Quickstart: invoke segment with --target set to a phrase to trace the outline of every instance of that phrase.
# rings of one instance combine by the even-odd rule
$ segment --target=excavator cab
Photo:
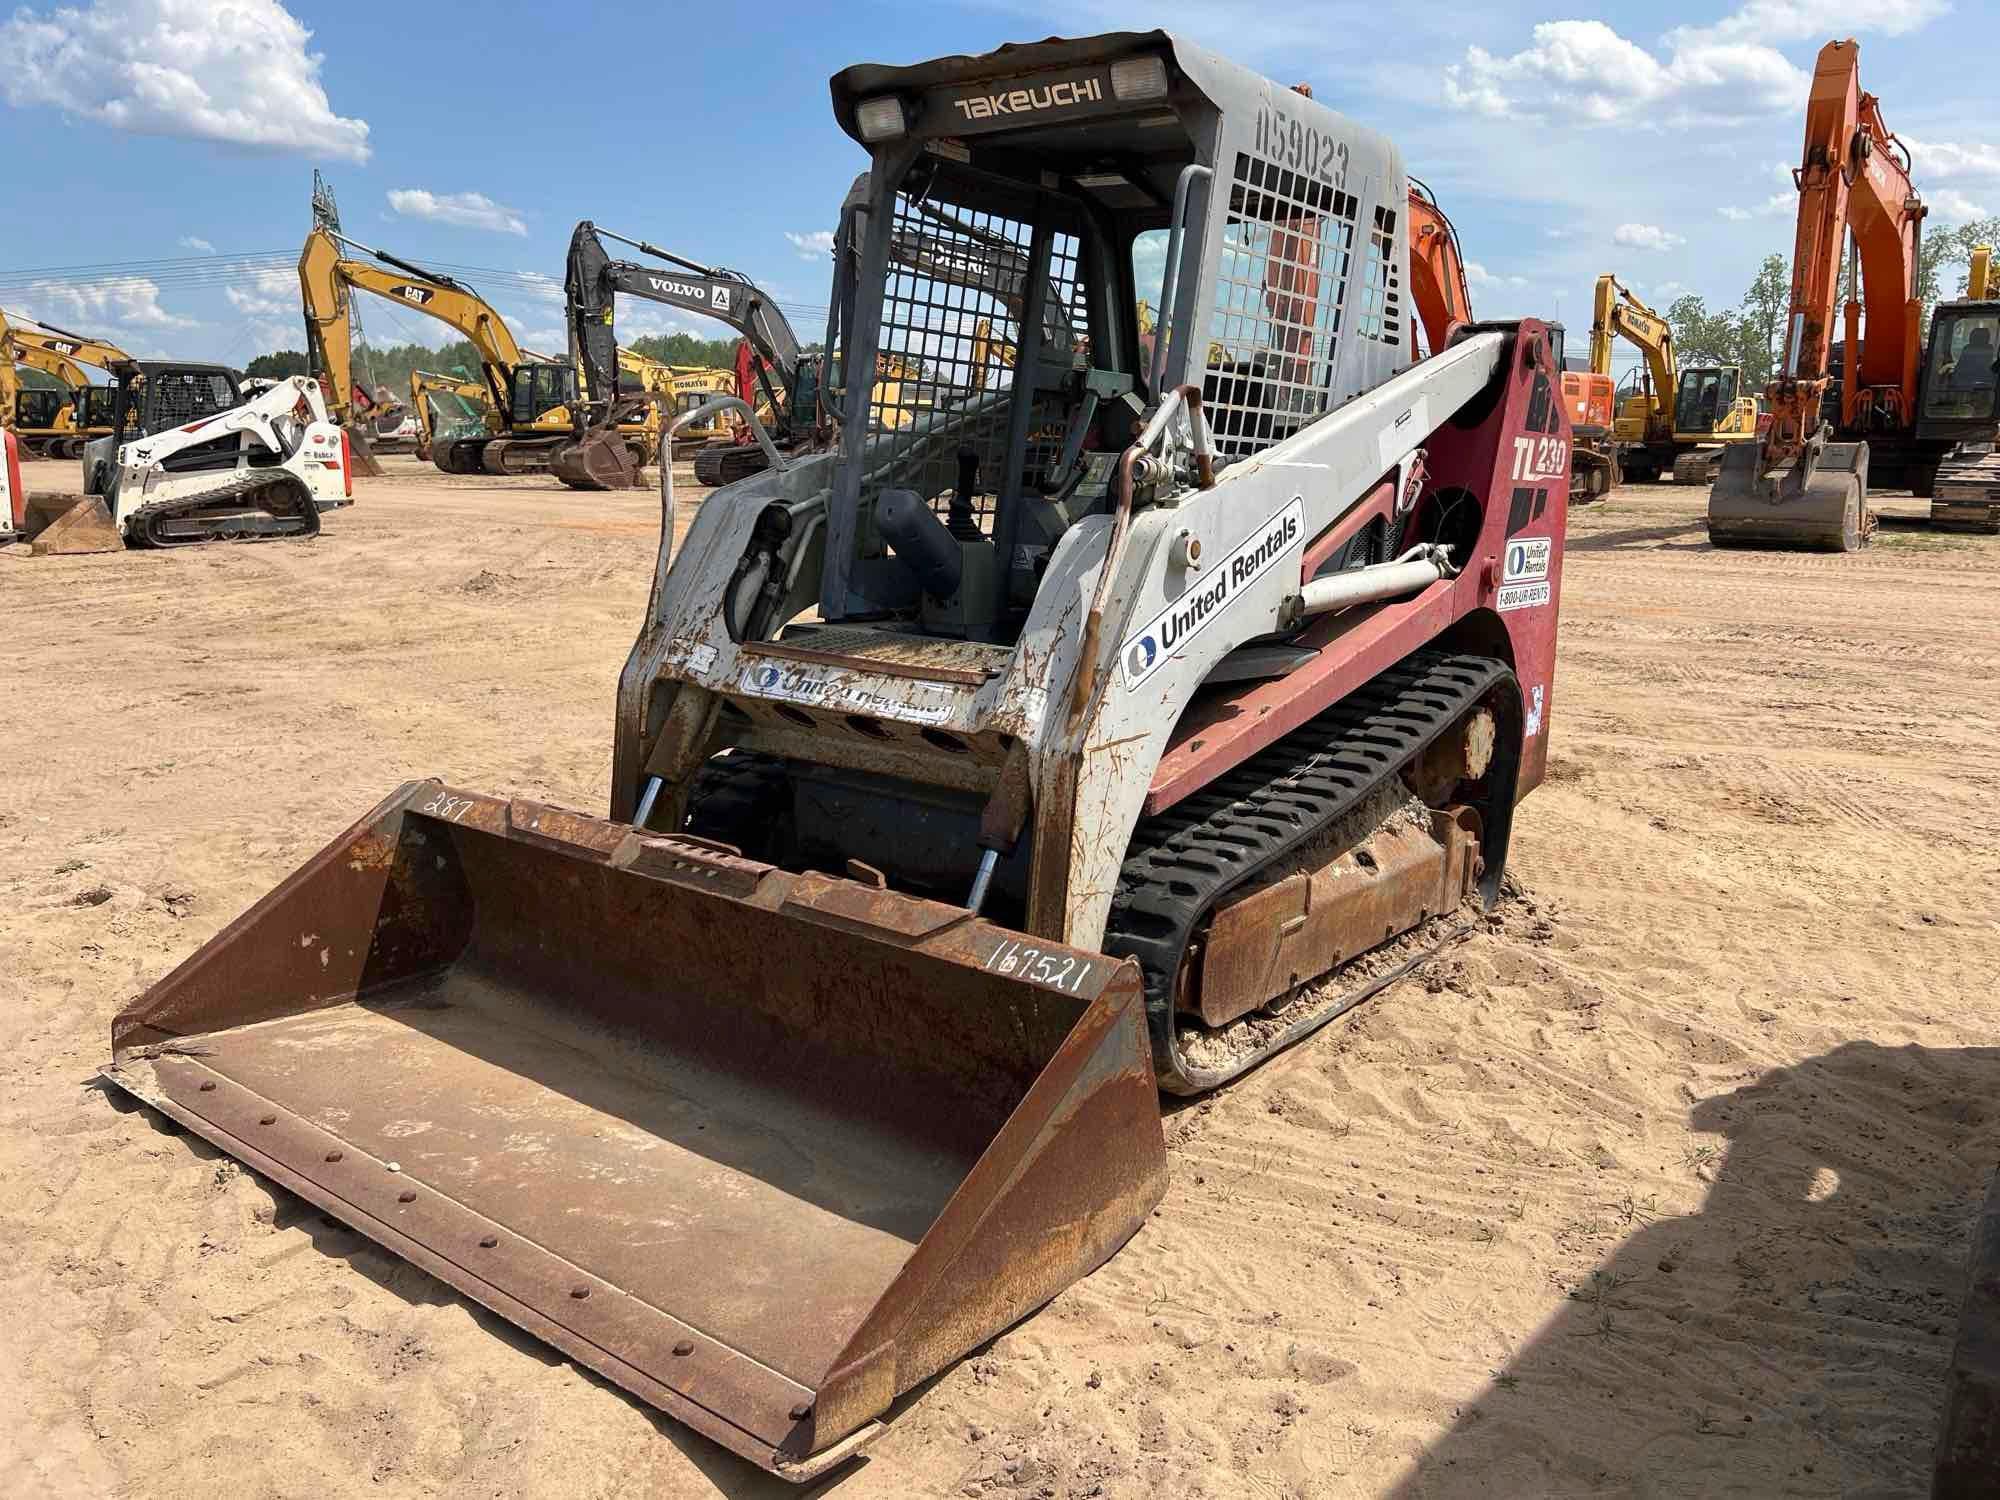
[[[524,363],[515,367],[512,373],[510,394],[510,427],[515,430],[549,424],[545,420],[551,412],[560,410],[564,413],[563,425],[567,425],[567,410],[576,404],[578,397],[578,378],[574,367],[566,363]]]
[[[2000,392],[2000,303],[1980,302],[1940,306],[1933,317],[1924,372],[1919,419],[1923,437],[1970,437],[1983,432],[1990,442],[1996,415],[1996,392]]]
[[[1711,435],[1724,426],[1736,403],[1741,372],[1735,367],[1688,367],[1680,372],[1676,404],[1676,434]]]

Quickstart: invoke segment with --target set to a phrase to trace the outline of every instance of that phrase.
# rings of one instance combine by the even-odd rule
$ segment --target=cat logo
[[[392,295],[418,306],[423,306],[433,299],[435,293],[430,289],[408,284],[397,284],[390,289]]]

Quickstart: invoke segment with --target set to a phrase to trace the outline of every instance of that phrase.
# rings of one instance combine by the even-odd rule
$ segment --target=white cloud
[[[1733,222],[1744,222],[1761,217],[1771,217],[1795,214],[1799,199],[1796,190],[1788,189],[1773,194],[1753,207],[1723,206],[1718,209],[1719,214],[1724,218]]]
[[[149,278],[126,277],[90,282],[35,281],[20,295],[24,304],[36,310],[30,315],[38,321],[49,306],[60,310],[53,322],[71,327],[108,322],[131,328],[158,329],[188,329],[200,326],[195,319],[171,313],[159,305],[159,286]]]
[[[281,269],[266,269],[255,272],[247,286],[229,286],[225,288],[225,297],[237,311],[247,317],[272,318],[300,311],[298,279],[294,272]]]
[[[1972,199],[1956,189],[1945,188],[1930,196],[1929,202],[1934,211],[1949,220],[1967,220],[1987,217],[1990,211],[1984,203]]]
[[[1639,45],[1601,21],[1569,19],[1540,22],[1532,30],[1530,46],[1504,56],[1471,46],[1462,62],[1445,67],[1445,98],[1456,107],[1495,117],[1558,114],[1598,123],[1656,127],[1699,121],[1711,127],[1757,115],[1799,109],[1804,103],[1810,75],[1777,50],[1777,44],[1854,31],[1856,21],[1846,0],[1750,0],[1712,26],[1674,28],[1663,37],[1664,55]],[[1921,26],[1947,10],[1946,0],[1885,0],[1869,10],[1868,29],[1894,36]]]
[[[1526,277],[1499,275],[1492,273],[1480,263],[1468,260],[1463,264],[1467,282],[1470,287],[1525,287],[1528,283]]]
[[[306,49],[312,34],[277,0],[92,0],[88,5],[41,12],[23,8],[0,26],[0,93],[15,107],[49,106],[128,132],[220,142],[257,149],[309,153],[363,163],[369,158],[368,124],[333,113],[319,75],[322,58]]]
[[[824,260],[834,249],[835,233],[829,230],[800,233],[787,231],[784,236],[795,248],[803,260]]]
[[[215,246],[205,239],[195,236],[182,236],[178,243],[183,248],[205,254],[211,254],[215,252]]]
[[[516,273],[519,280],[518,290],[523,294],[537,301],[558,306],[565,305],[566,295],[563,283],[540,272],[523,270]]]
[[[1666,251],[1687,243],[1685,237],[1658,226],[1640,223],[1624,223],[1615,228],[1612,237],[1615,243],[1625,247],[1655,251]]]
[[[388,190],[387,199],[393,212],[402,217],[442,223],[456,227],[525,236],[528,229],[520,213],[476,192],[466,192],[439,195],[423,189]]]
[[[1916,171],[1922,180],[1966,179],[2000,181],[2000,146],[1981,143],[1922,142],[1905,137],[1905,143],[1911,150]]]

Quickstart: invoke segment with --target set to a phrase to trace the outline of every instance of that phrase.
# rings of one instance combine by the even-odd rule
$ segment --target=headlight
[[[1112,64],[1110,74],[1112,93],[1121,102],[1132,103],[1163,99],[1168,93],[1168,80],[1164,60],[1156,54],[1121,60]]]
[[[899,137],[905,133],[907,127],[902,102],[897,96],[879,97],[862,102],[857,109],[857,125],[859,133],[864,141],[872,142]]]

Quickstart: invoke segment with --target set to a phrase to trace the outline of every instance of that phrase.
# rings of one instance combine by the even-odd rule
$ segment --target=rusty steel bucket
[[[116,1017],[107,1078],[262,1173],[729,1449],[787,1478],[807,1481],[860,1450],[896,1397],[1014,1322],[1107,1258],[1136,1230],[1164,1190],[1164,1150],[1137,966],[1035,940],[860,880],[789,873],[701,842],[661,836],[538,804],[498,800],[422,781],[402,788]]]
[[[1853,552],[1867,543],[1875,524],[1867,503],[1868,449],[1865,443],[1826,445],[1809,475],[1799,463],[1773,476],[1761,471],[1761,444],[1744,442],[1725,448],[1708,506],[1707,527],[1712,546]]]

